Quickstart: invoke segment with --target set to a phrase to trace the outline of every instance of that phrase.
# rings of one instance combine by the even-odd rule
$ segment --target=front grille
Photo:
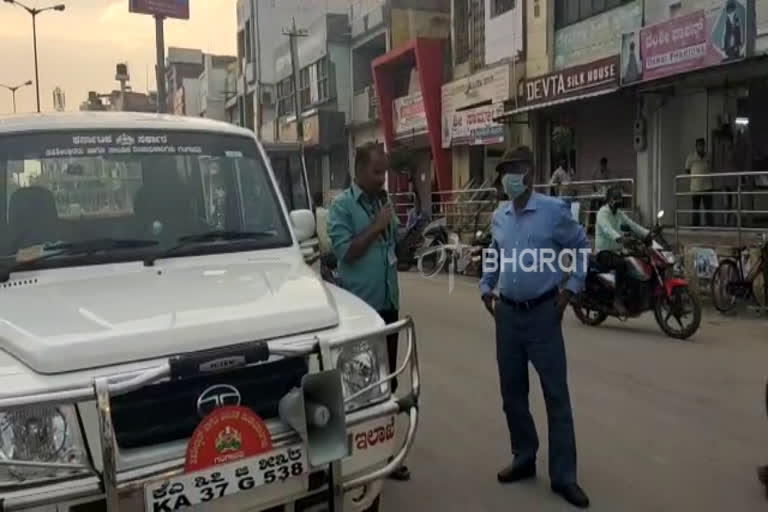
[[[198,399],[205,390],[215,385],[228,385],[238,389],[241,398],[240,405],[248,407],[265,420],[278,416],[278,401],[292,389],[301,385],[301,380],[308,370],[306,361],[301,358],[292,358],[223,373],[152,385],[124,395],[114,397],[111,402],[113,423],[118,446],[126,449],[137,448],[185,439],[191,436],[201,419],[197,409]]]

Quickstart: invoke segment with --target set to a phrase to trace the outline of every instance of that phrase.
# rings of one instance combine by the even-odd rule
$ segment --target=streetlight
[[[43,12],[52,10],[59,11],[64,11],[66,7],[64,4],[59,4],[41,9],[28,7],[17,0],[4,0],[5,3],[14,4],[26,10],[32,16],[33,38],[35,71],[35,80],[37,104],[37,112],[41,112],[40,103],[39,75],[38,68],[37,42],[36,39],[36,19],[37,15]]]
[[[21,84],[15,86],[11,86],[0,84],[0,87],[4,88],[8,90],[12,93],[13,103],[13,112],[16,113],[16,97],[15,95],[17,90],[25,86],[28,86],[32,84],[31,79]]]

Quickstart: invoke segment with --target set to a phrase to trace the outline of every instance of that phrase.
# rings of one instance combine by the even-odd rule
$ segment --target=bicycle
[[[756,264],[750,264],[748,273],[745,277],[745,264],[749,263],[749,255],[747,247],[738,248],[735,252],[735,257],[730,257],[721,261],[712,277],[711,284],[711,294],[716,309],[722,313],[727,313],[733,310],[739,302],[745,302],[751,299],[760,306],[765,306],[764,285],[765,267],[768,263],[766,256],[768,252],[768,235],[762,234],[760,247],[761,251]]]

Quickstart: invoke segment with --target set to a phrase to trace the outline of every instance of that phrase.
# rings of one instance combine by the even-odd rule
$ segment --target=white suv
[[[83,113],[0,119],[0,343],[0,511],[168,511],[191,507],[202,510],[377,510],[383,479],[403,462],[413,442],[418,418],[419,377],[413,324],[409,318],[386,327],[375,311],[350,293],[324,283],[304,261],[299,244],[315,235],[311,210],[287,211],[266,155],[251,131],[226,124],[191,118],[125,113]],[[406,336],[406,355],[401,367],[389,373],[384,336],[399,330]],[[390,394],[389,381],[408,370],[401,399]],[[404,432],[395,437],[396,417],[405,414]]]

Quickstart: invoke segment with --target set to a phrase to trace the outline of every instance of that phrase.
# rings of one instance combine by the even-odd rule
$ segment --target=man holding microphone
[[[386,156],[378,145],[369,144],[357,149],[355,161],[355,177],[352,184],[335,199],[330,208],[328,222],[328,232],[337,262],[338,277],[341,287],[355,294],[375,309],[386,323],[396,322],[399,317],[399,294],[396,251],[398,221],[384,187],[388,165]],[[387,347],[390,370],[395,372],[397,361],[398,333],[387,337]],[[408,480],[410,476],[408,469],[403,466],[390,476],[397,480]],[[392,392],[397,390],[397,379],[392,381]]]

